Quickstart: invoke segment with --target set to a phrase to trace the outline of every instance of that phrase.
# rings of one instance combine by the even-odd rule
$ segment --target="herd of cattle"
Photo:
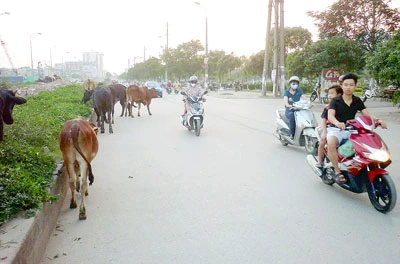
[[[138,107],[138,116],[140,116],[140,108],[141,104],[147,106],[149,115],[151,115],[150,106],[152,98],[157,98],[158,94],[156,90],[134,85],[127,87],[121,84],[104,85],[100,83],[96,86],[93,80],[87,80],[83,83],[84,91],[82,102],[85,103],[90,100],[97,116],[97,126],[81,117],[66,121],[61,130],[59,140],[59,144],[63,157],[64,163],[72,196],[70,202],[70,208],[76,208],[77,206],[75,199],[75,190],[81,193],[81,201],[79,213],[79,220],[86,220],[85,197],[88,193],[87,178],[92,185],[94,178],[91,167],[91,162],[97,154],[98,148],[97,132],[99,127],[102,134],[104,131],[104,123],[109,123],[109,133],[113,133],[112,125],[114,122],[114,105],[119,101],[122,107],[122,112],[120,116],[129,116],[134,117],[132,111],[132,107]],[[8,90],[0,90],[0,141],[3,141],[3,124],[13,124],[12,112],[15,105],[26,103],[26,99],[17,95],[16,91]],[[139,106],[134,106],[135,102]]]

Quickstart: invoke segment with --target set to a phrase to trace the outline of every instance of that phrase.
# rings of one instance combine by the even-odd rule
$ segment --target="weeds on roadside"
[[[90,105],[80,103],[84,92],[81,85],[69,85],[52,91],[44,91],[35,96],[27,97],[27,103],[15,106],[13,114],[15,124],[4,126],[5,141],[0,142],[0,226],[11,218],[24,211],[39,208],[42,202],[50,201],[53,197],[47,191],[53,180],[52,175],[58,161],[62,159],[62,155],[59,149],[58,137],[63,124],[68,120],[81,116],[88,117],[91,112]]]

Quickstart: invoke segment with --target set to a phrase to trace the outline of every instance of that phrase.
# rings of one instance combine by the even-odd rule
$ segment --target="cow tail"
[[[93,176],[91,165],[87,158],[84,156],[79,146],[78,140],[79,134],[80,129],[79,126],[74,124],[71,128],[71,134],[72,142],[75,148],[78,152],[83,158],[86,162],[88,166],[89,170],[89,183],[91,186],[94,180],[94,174]]]

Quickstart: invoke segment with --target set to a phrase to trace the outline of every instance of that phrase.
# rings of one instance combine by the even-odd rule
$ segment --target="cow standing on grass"
[[[77,204],[75,198],[75,189],[77,192],[81,191],[81,201],[79,215],[79,220],[84,220],[87,218],[85,204],[85,198],[88,194],[87,178],[89,178],[90,186],[94,180],[94,176],[92,172],[91,162],[95,157],[98,151],[97,128],[94,124],[89,122],[80,116],[79,118],[67,121],[62,128],[59,139],[60,149],[63,155],[64,165],[67,173],[72,196],[70,202],[70,208],[76,208]],[[79,174],[82,178],[82,187],[80,183]]]
[[[149,115],[153,115],[152,114],[150,110],[150,106],[152,98],[157,98],[159,97],[156,89],[152,88],[153,89],[148,89],[148,87],[140,87],[136,85],[130,85],[127,89],[127,109],[129,112],[129,116],[134,117],[132,111],[132,106],[134,102],[138,103],[138,117],[140,117],[140,112],[141,104],[142,104],[148,107],[147,108]]]
[[[11,90],[1,90],[0,88],[0,142],[3,141],[3,123],[9,125],[13,124],[13,121],[12,112],[15,104],[19,105],[22,104],[26,103],[26,99],[22,97],[20,97],[16,95],[16,90],[15,92]]]

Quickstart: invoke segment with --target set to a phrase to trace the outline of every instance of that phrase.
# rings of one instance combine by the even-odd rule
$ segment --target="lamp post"
[[[204,86],[207,91],[208,89],[208,52],[208,21],[207,10],[205,6],[203,5],[205,9],[206,16],[205,23],[205,57],[204,59],[205,71]],[[198,5],[202,5],[201,4],[200,2],[194,2],[194,4]]]
[[[34,33],[30,35],[30,47],[31,63],[31,68],[33,71],[33,61],[32,46],[32,37],[37,34],[39,35],[43,34],[41,33],[37,32],[39,33]]]

